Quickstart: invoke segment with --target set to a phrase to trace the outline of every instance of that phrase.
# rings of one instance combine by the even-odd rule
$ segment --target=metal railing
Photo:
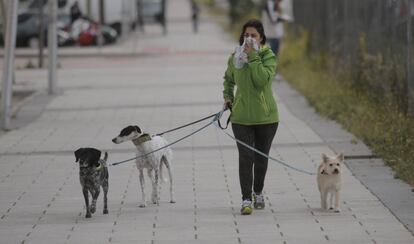
[[[352,73],[352,82],[357,88],[366,89],[379,96],[388,96],[393,98],[397,103],[402,111],[414,115],[414,72],[413,59],[414,55],[413,42],[413,27],[412,21],[414,14],[414,0],[294,0],[293,5],[295,20],[294,26],[304,28],[309,35],[309,53],[326,53],[335,60],[335,64],[330,66],[334,69],[341,67]]]

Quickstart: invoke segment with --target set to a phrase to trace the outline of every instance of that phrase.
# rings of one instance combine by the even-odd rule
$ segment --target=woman
[[[277,106],[272,91],[272,81],[275,77],[276,63],[276,59],[275,55],[269,47],[265,45],[266,39],[262,23],[258,20],[253,19],[248,21],[243,27],[239,41],[240,45],[244,47],[244,52],[248,58],[240,69],[240,65],[235,66],[235,53],[232,54],[228,61],[228,66],[224,78],[224,88],[223,93],[226,107],[232,108],[231,120],[233,132],[236,138],[264,153],[268,156],[271,145],[277,129],[279,120]],[[237,143],[239,155],[239,176],[242,195],[242,203],[241,214],[247,215],[252,213],[252,203],[255,209],[263,209],[265,205],[264,198],[262,193],[268,162],[266,158]],[[259,46],[257,51],[252,43],[243,41],[248,38],[253,39]],[[237,89],[234,96],[234,89],[235,85]]]
[[[283,1],[281,0],[267,0],[264,5],[262,12],[262,21],[267,37],[267,41],[275,55],[278,56],[279,52],[280,45],[284,34],[283,19],[282,19],[280,3]]]

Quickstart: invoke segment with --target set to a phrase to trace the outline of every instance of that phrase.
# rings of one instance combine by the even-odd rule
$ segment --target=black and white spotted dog
[[[162,166],[164,165],[168,170],[170,185],[170,203],[175,203],[173,188],[173,179],[171,166],[172,158],[172,150],[168,147],[141,158],[136,158],[136,165],[138,169],[142,195],[142,203],[138,206],[142,207],[146,207],[145,183],[143,170],[147,168],[147,173],[152,183],[152,195],[151,199],[153,204],[158,204],[159,198],[158,185],[159,187],[159,179],[163,179],[162,174]],[[132,141],[137,150],[137,156],[143,155],[167,145],[168,143],[162,136],[152,136],[146,133],[143,133],[138,126],[127,126],[126,128],[122,129],[119,135],[112,140],[116,145],[128,141]]]
[[[107,200],[108,184],[108,180],[109,176],[106,162],[108,157],[108,153],[106,151],[104,157],[105,158],[101,159],[101,151],[94,148],[80,148],[74,152],[76,160],[79,164],[80,170],[79,169],[80,181],[85,201],[86,207],[86,218],[90,218],[92,213],[94,213],[96,209],[96,202],[98,197],[100,193],[100,187],[104,188],[103,189],[104,195],[104,203],[103,214],[108,214]],[[89,205],[89,197],[88,193],[90,193],[92,197],[92,202],[90,207]]]

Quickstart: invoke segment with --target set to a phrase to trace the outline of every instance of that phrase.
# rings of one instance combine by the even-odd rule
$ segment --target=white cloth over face
[[[257,51],[259,50],[259,46],[255,39],[251,37],[246,37],[248,38],[244,38],[244,41],[242,45],[237,47],[236,46],[234,57],[234,66],[238,69],[239,69],[243,68],[244,64],[248,62],[248,57],[246,52],[244,52],[244,50],[246,43],[248,43],[252,45],[253,49]]]

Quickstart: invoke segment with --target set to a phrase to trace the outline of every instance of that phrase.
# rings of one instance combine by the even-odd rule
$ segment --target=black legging
[[[239,154],[239,177],[243,201],[247,199],[251,200],[252,194],[252,187],[253,179],[254,177],[253,191],[256,193],[261,193],[264,186],[264,182],[268,164],[268,159],[259,154],[255,153],[241,144],[237,143]],[[255,125],[250,125],[232,124],[233,133],[237,139],[247,144],[268,155],[271,147],[272,142],[278,127],[278,123],[271,123],[273,124]],[[253,165],[254,167],[254,175],[253,172]]]

